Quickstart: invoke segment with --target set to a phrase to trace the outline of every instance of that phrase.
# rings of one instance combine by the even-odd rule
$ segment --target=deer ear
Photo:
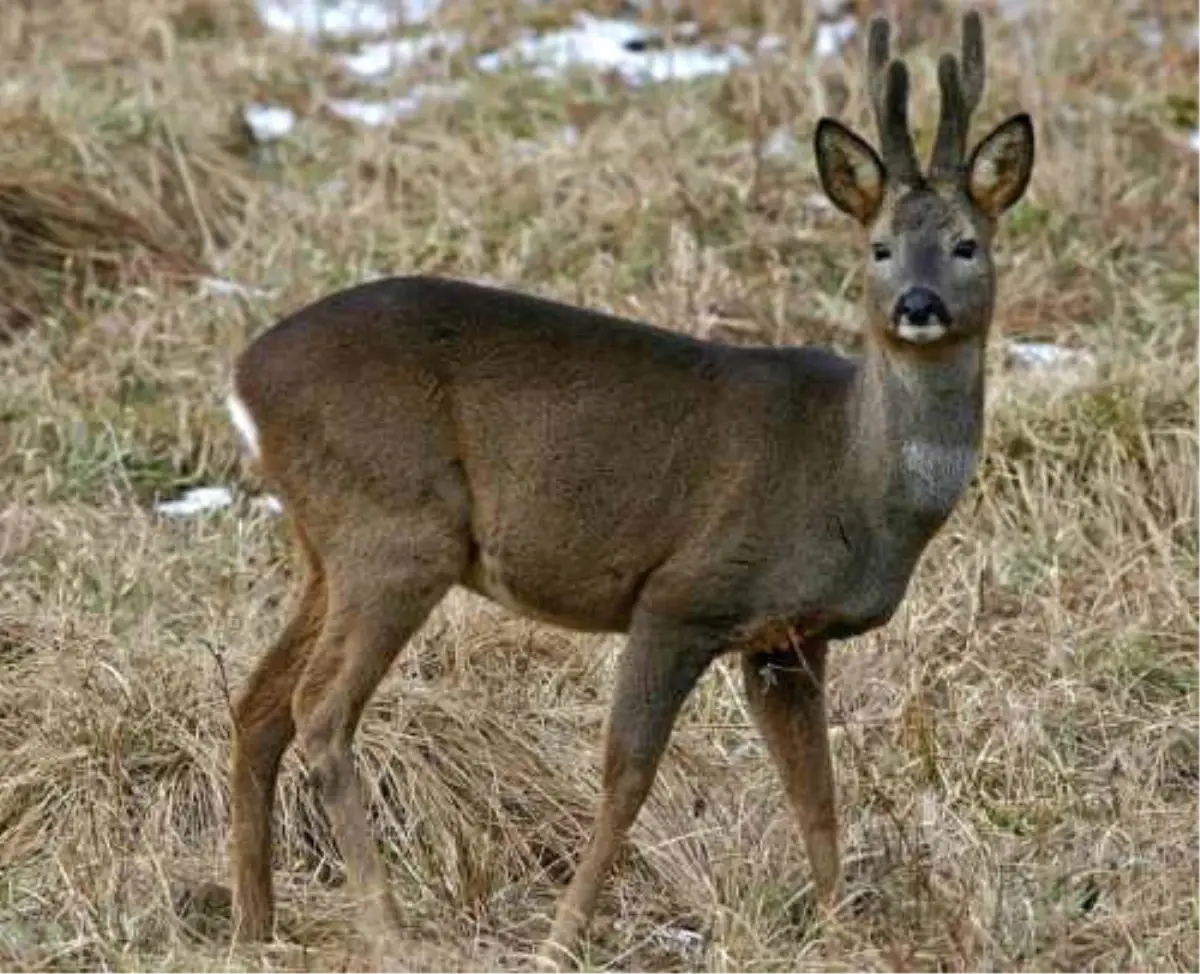
[[[825,192],[834,205],[865,225],[877,214],[884,195],[885,169],[876,151],[860,137],[844,125],[831,118],[821,118],[813,138],[819,175]]]
[[[999,125],[980,142],[972,152],[968,165],[968,192],[975,205],[990,218],[996,218],[1020,199],[1027,187],[1031,174],[1034,158],[1034,130],[1029,114],[1022,113],[1011,117]]]

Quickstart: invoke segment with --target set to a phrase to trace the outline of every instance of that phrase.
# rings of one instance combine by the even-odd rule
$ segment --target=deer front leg
[[[823,641],[804,644],[801,649],[746,654],[742,659],[743,676],[750,710],[782,779],[791,803],[798,819],[813,873],[817,897],[825,907],[832,906],[839,893],[840,876],[835,789],[826,718],[824,686],[827,644]]]
[[[559,904],[550,935],[542,948],[540,958],[543,966],[554,967],[570,962],[574,945],[592,917],[602,885],[627,833],[648,794],[680,708],[723,644],[720,635],[708,629],[642,616],[631,629],[629,641],[620,660],[613,702],[607,722],[602,777],[602,796],[589,844]]]

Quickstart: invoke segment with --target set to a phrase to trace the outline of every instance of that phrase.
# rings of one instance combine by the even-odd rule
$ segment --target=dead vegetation
[[[387,130],[330,122],[337,54],[262,31],[245,4],[65,2],[20,5],[0,33],[0,58],[17,68],[0,89],[0,327],[11,334],[0,356],[0,965],[8,969],[359,969],[370,953],[354,934],[338,856],[294,757],[284,773],[277,866],[281,936],[258,951],[230,954],[223,884],[229,694],[281,622],[291,568],[276,519],[252,504],[220,406],[228,361],[252,333],[297,304],[373,274],[418,270],[489,279],[739,341],[827,341],[852,350],[858,252],[852,228],[817,201],[808,134],[831,100],[861,125],[865,115],[858,50],[818,67],[808,61],[813,19],[769,3],[708,15],[712,31],[760,25],[785,37],[782,58],[689,84],[633,89],[591,76],[544,82],[515,71],[475,78],[454,58],[427,71],[466,81],[467,98],[431,105]],[[830,661],[850,899],[837,921],[818,926],[809,911],[808,868],[780,792],[726,668],[714,670],[690,705],[592,933],[590,965],[633,969],[1195,969],[1197,965],[1197,466],[1196,461],[1197,157],[1188,146],[1197,81],[1193,10],[1181,3],[1066,2],[1031,6],[1030,22],[989,25],[993,68],[980,129],[1020,104],[1035,112],[1040,154],[1029,197],[1005,227],[987,463],[951,525],[927,556],[902,614],[883,631],[842,647]],[[359,738],[378,833],[386,838],[416,969],[520,967],[545,931],[554,899],[587,831],[614,641],[533,626],[462,594],[435,615],[372,706]],[[1015,334],[1089,349],[1096,366],[1084,379],[1034,382],[1004,367],[1003,342]],[[239,485],[236,506],[183,522],[156,518],[147,502],[193,483]],[[300,119],[287,139],[250,146],[230,122],[253,100],[293,105]],[[514,6],[447,6],[478,44],[518,26]],[[924,140],[931,122],[933,41],[912,50]],[[766,151],[778,130],[795,135],[795,153]],[[1162,26],[1157,49],[1142,30]]]
[[[251,185],[239,162],[211,144],[190,145],[167,125],[145,118],[115,138],[68,130],[33,103],[5,112],[0,121],[10,138],[0,159],[0,332],[10,335],[45,317],[78,321],[104,303],[105,295],[144,285],[158,286],[164,279],[186,281],[211,273],[210,263],[218,251],[229,246],[243,220]]]

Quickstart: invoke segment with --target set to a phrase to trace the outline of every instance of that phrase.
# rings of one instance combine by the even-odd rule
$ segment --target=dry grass
[[[277,520],[246,502],[212,517],[167,522],[150,512],[153,497],[242,476],[220,405],[231,355],[282,311],[371,274],[420,270],[489,278],[704,333],[767,342],[825,341],[853,349],[858,256],[851,227],[818,205],[807,135],[827,104],[865,121],[858,55],[818,69],[805,59],[812,21],[769,5],[706,6],[712,31],[740,17],[786,32],[792,55],[722,79],[634,92],[587,77],[550,85],[515,73],[473,80],[470,100],[431,108],[389,132],[354,130],[328,119],[323,99],[353,90],[325,53],[259,31],[244,6],[177,0],[65,0],[6,8],[0,52],[9,79],[0,90],[0,298],[12,339],[0,349],[0,964],[7,969],[351,969],[368,962],[323,817],[290,758],[281,796],[278,943],[235,954],[217,904],[179,895],[224,877],[228,695],[281,623],[291,567]],[[925,559],[904,610],[886,629],[841,647],[832,661],[835,744],[852,903],[834,923],[815,925],[808,909],[808,868],[778,786],[725,667],[715,670],[691,704],[591,936],[589,965],[649,969],[1197,969],[1197,159],[1185,142],[1196,113],[1197,55],[1178,44],[1195,9],[1162,0],[1139,5],[1168,24],[1164,50],[1146,48],[1122,0],[1059,0],[1036,7],[1031,30],[991,23],[992,83],[981,127],[1020,104],[1035,112],[1041,147],[1032,189],[1003,234],[1000,330],[1094,349],[1098,372],[1081,388],[1034,387],[995,364],[987,463],[959,512]],[[595,756],[615,642],[524,623],[463,594],[437,612],[368,712],[359,751],[410,928],[413,968],[523,966],[587,830],[596,789]],[[296,134],[278,146],[249,146],[231,123],[243,101],[270,96],[303,113]],[[480,44],[515,27],[517,5],[458,5],[456,16]],[[759,159],[754,147],[778,124],[797,133],[797,160]],[[911,48],[927,140],[934,44]],[[195,286],[208,272],[254,288],[230,297]],[[924,21],[948,35],[951,14]]]

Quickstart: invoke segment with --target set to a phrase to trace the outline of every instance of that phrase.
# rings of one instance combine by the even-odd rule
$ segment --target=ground
[[[279,809],[277,941],[234,950],[224,903],[229,698],[282,622],[295,572],[282,520],[266,507],[222,411],[230,361],[251,336],[303,302],[373,275],[417,271],[483,278],[730,341],[827,344],[854,353],[863,241],[819,196],[810,144],[817,116],[832,111],[868,131],[859,41],[820,62],[812,55],[816,14],[784,0],[696,5],[709,38],[764,31],[783,40],[728,73],[639,87],[589,71],[541,79],[518,67],[481,75],[470,61],[529,27],[544,32],[571,20],[567,4],[444,3],[443,17],[466,33],[462,51],[421,64],[407,80],[466,86],[389,127],[369,128],[329,112],[331,100],[371,94],[339,65],[350,41],[316,44],[261,28],[253,6],[211,0],[66,0],[7,5],[0,33],[0,330],[0,944],[4,969],[358,969],[373,962],[342,886],[342,865],[295,755],[286,764]],[[848,880],[845,908],[825,923],[811,911],[808,866],[776,778],[750,725],[730,667],[717,667],[690,703],[585,948],[589,968],[740,970],[869,969],[1197,969],[1197,205],[1195,8],[1168,0],[1058,0],[1052,4],[986,4],[990,82],[975,133],[1022,106],[1034,115],[1040,147],[1030,192],[1002,228],[985,462],[957,513],[923,560],[903,609],[886,628],[838,647],[831,660],[831,707]],[[408,927],[403,963],[415,969],[526,967],[586,833],[597,792],[597,748],[618,637],[574,636],[456,593],[432,618],[368,709],[358,754]],[[931,140],[935,57],[955,36],[957,4],[904,3],[904,48],[914,68],[918,140]],[[233,505],[192,517],[167,517],[153,506],[198,485],[232,487]],[[263,143],[240,121],[251,102],[291,107],[298,122],[284,137]],[[1020,367],[1018,340],[1081,350],[1049,367]]]

